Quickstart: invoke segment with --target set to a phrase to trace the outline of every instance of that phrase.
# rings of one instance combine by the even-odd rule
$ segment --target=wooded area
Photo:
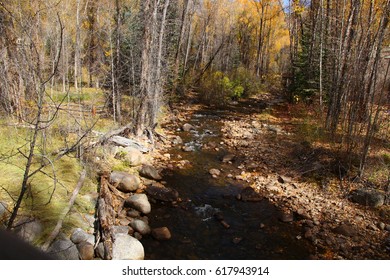
[[[18,158],[18,168],[23,169],[22,180],[7,227],[12,228],[23,200],[30,190],[35,175],[41,173],[54,180],[53,193],[56,188],[57,164],[65,156],[72,155],[75,161],[85,165],[84,149],[94,145],[90,139],[101,119],[107,120],[109,130],[126,126],[126,133],[135,137],[147,137],[152,143],[155,137],[163,137],[158,131],[160,120],[174,103],[195,92],[205,104],[222,107],[233,101],[267,92],[282,94],[289,102],[308,104],[315,113],[322,130],[347,155],[344,159],[346,168],[357,168],[359,177],[363,177],[372,142],[379,139],[389,145],[390,84],[389,80],[390,56],[390,39],[389,24],[390,0],[198,0],[76,0],[72,1],[56,0],[7,0],[0,3],[0,103],[1,125],[25,128],[22,142],[17,142],[17,147],[1,150],[0,159],[5,164],[17,164],[11,158]]]

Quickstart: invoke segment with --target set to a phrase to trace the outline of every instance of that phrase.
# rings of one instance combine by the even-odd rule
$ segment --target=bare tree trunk
[[[181,19],[180,34],[177,43],[176,47],[174,71],[173,80],[173,93],[177,92],[178,81],[179,77],[179,68],[180,64],[181,50],[184,38],[185,32],[185,28],[188,16],[188,12],[190,4],[191,4],[192,0],[184,0],[184,4]]]
[[[81,49],[80,51],[81,45],[81,38],[80,32],[81,34],[80,21],[80,4],[81,0],[77,0],[76,5],[76,39],[75,46],[74,67],[74,85],[76,92],[79,92],[79,80],[81,71],[80,67],[81,67],[80,59],[80,55]]]

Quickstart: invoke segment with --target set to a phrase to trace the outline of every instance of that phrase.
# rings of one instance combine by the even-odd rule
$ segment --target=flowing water
[[[204,111],[194,115],[190,123],[196,126],[196,131],[178,133],[186,144],[194,148],[192,152],[184,152],[176,147],[170,151],[172,159],[181,156],[183,160],[187,160],[191,163],[183,169],[177,169],[165,172],[164,179],[169,187],[176,189],[183,201],[176,205],[165,203],[157,202],[152,205],[152,212],[149,216],[150,225],[154,227],[168,226],[172,234],[171,240],[165,241],[157,241],[150,237],[144,237],[141,241],[145,248],[145,259],[215,259],[308,259],[313,252],[313,247],[305,240],[300,238],[301,229],[293,223],[284,223],[279,220],[280,210],[266,199],[256,202],[245,202],[236,199],[237,194],[241,193],[242,189],[247,186],[243,183],[226,177],[230,170],[237,170],[240,160],[236,161],[232,164],[222,163],[220,158],[229,151],[222,148],[217,151],[213,149],[201,149],[203,144],[212,142],[220,144],[221,140],[221,118],[234,117],[231,111]],[[217,168],[224,171],[218,178],[212,178],[208,172],[212,168]],[[215,218],[216,213],[224,219],[225,225]]]

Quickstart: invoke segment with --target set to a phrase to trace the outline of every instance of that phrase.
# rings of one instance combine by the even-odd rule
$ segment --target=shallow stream
[[[150,225],[154,228],[164,226],[168,227],[172,234],[171,241],[157,241],[150,237],[145,237],[141,240],[145,249],[145,259],[215,259],[308,259],[313,252],[313,246],[302,237],[301,229],[295,224],[281,222],[279,218],[281,211],[266,199],[256,202],[244,202],[235,197],[247,186],[245,182],[228,178],[227,174],[237,172],[240,164],[240,157],[232,163],[222,163],[221,158],[230,152],[222,143],[221,126],[221,118],[237,118],[231,111],[209,111],[194,113],[190,122],[197,130],[188,132],[178,132],[184,143],[193,147],[191,152],[185,152],[174,146],[170,152],[172,160],[182,156],[182,160],[187,160],[191,163],[183,169],[177,169],[166,171],[164,177],[167,186],[177,190],[183,201],[175,205],[157,202],[152,205],[152,212],[149,216]],[[217,178],[213,178],[209,173],[210,168],[222,169],[222,174]],[[202,149],[203,144],[215,143],[219,149]],[[218,218],[224,220],[223,224],[215,217],[216,213]]]

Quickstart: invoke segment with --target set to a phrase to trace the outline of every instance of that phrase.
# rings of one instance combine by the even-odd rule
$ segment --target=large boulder
[[[91,243],[83,241],[77,245],[78,253],[79,251],[79,256],[81,260],[92,260],[94,257],[94,247]]]
[[[17,223],[15,227],[15,231],[19,237],[20,237],[24,240],[30,243],[32,243],[36,240],[41,236],[43,231],[43,227],[42,223],[38,220],[37,219],[31,220],[26,219],[22,219],[17,222]]]
[[[129,235],[125,234],[119,234],[113,244],[112,259],[115,260],[143,260],[144,258],[144,249],[142,244],[135,238]]]
[[[87,242],[91,244],[93,244],[95,243],[95,239],[94,235],[86,233],[83,229],[79,228],[76,228],[73,232],[70,238],[70,239],[74,244],[78,244],[83,242]]]
[[[144,164],[139,171],[139,174],[143,177],[154,180],[161,180],[162,178],[157,169],[150,165],[146,165]]]
[[[138,166],[144,163],[144,157],[142,153],[138,149],[131,147],[127,147],[123,148],[120,148],[116,154],[115,157],[124,161],[130,166]]]
[[[153,182],[152,184],[148,185],[147,186],[145,190],[148,195],[149,196],[154,199],[167,202],[172,202],[177,200],[179,196],[178,192],[175,190],[167,187],[162,184],[157,182]]]
[[[119,190],[123,192],[127,193],[135,191],[140,187],[141,183],[139,177],[133,174],[130,174],[126,172],[116,171],[112,171],[114,172],[111,172],[109,180],[111,184],[113,184]]]
[[[52,245],[49,247],[48,252],[49,255],[56,259],[65,260],[79,260],[79,252],[76,246],[71,240],[66,239],[64,240],[58,240],[54,241]]]
[[[144,214],[149,214],[151,211],[151,206],[149,200],[148,202],[148,197],[144,194],[135,194],[126,199],[125,204],[125,206],[127,206],[135,209],[143,213]]]
[[[130,222],[130,226],[136,231],[143,235],[147,235],[150,234],[151,230],[150,226],[144,221],[139,219],[135,219]]]
[[[382,206],[385,202],[386,197],[384,193],[380,191],[376,190],[361,188],[363,189],[358,189],[351,192],[350,194],[350,198],[353,202],[366,206],[374,207],[378,207]]]

